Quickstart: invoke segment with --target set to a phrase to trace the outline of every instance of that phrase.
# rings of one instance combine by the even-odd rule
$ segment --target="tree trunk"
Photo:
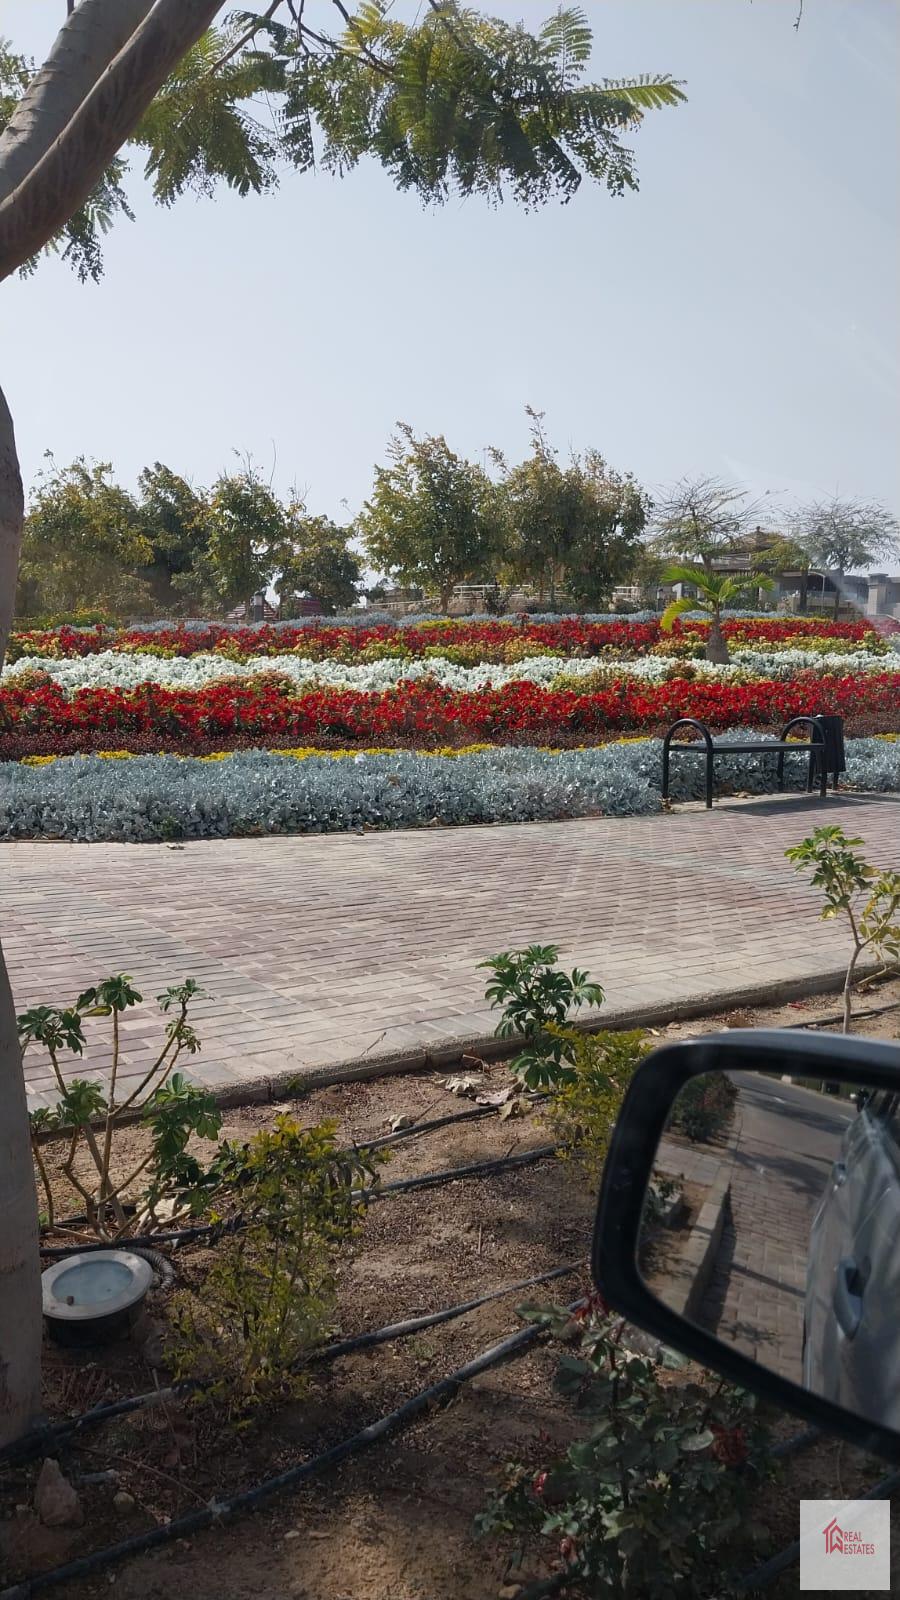
[[[448,613],[453,594],[454,582],[441,585],[439,592],[439,602],[441,613],[446,616]]]
[[[720,615],[716,611],[712,617],[706,650],[707,659],[711,662],[724,665],[730,663],[730,656],[727,644],[721,629]]]
[[[839,617],[839,612],[842,594],[842,589],[843,569],[838,569],[835,579],[835,592],[834,615],[834,620],[837,621]]]
[[[800,589],[798,603],[800,613],[805,614],[807,610],[808,600],[809,570],[800,572]]]
[[[16,1438],[31,1425],[39,1409],[42,1319],[37,1207],[22,1061],[15,1020],[15,1007],[0,947],[0,1218],[0,1446]],[[12,620],[23,517],[23,494],[11,416],[0,390],[0,664],[3,658]]]

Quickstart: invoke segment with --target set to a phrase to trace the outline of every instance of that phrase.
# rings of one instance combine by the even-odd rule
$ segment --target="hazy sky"
[[[878,497],[898,511],[898,109],[900,13],[896,0],[807,0],[798,32],[795,0],[593,0],[595,76],[668,71],[686,80],[687,105],[650,114],[635,139],[641,191],[618,201],[586,183],[572,202],[533,214],[474,201],[426,211],[371,162],[345,181],[287,173],[280,191],[264,199],[185,199],[168,211],[154,208],[138,179],[132,185],[139,221],[120,224],[106,245],[106,274],[100,286],[83,286],[56,260],[0,288],[0,378],[15,416],[25,476],[31,482],[47,448],[63,463],[80,453],[111,460],[126,483],[156,458],[204,484],[248,450],[284,490],[294,481],[307,489],[310,508],[341,518],[360,506],[396,418],[445,435],[454,447],[473,456],[493,442],[514,459],[527,449],[526,402],[545,411],[551,438],[560,448],[594,446],[651,487],[685,474],[719,474],[744,480],[757,492]],[[63,0],[0,0],[0,32],[36,54],[46,46],[64,9]],[[495,0],[492,10],[537,24],[553,5]]]

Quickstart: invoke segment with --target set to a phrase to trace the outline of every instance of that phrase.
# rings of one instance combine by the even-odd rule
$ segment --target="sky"
[[[277,194],[244,200],[226,192],[157,209],[138,175],[129,187],[139,220],[120,223],[107,241],[103,282],[85,287],[56,259],[0,288],[0,378],[15,418],[25,481],[32,484],[48,450],[63,464],[80,455],[108,460],[128,486],[155,459],[205,485],[249,452],[282,493],[298,484],[311,510],[345,521],[361,507],[396,420],[445,435],[453,448],[477,459],[490,444],[519,460],[528,450],[527,403],[544,412],[548,435],[561,452],[594,447],[653,491],[685,475],[722,475],[781,506],[833,494],[879,500],[900,513],[898,377],[900,7],[895,0],[805,0],[800,28],[793,28],[799,0],[589,0],[595,78],[667,71],[686,81],[687,104],[649,114],[633,138],[641,189],[618,200],[586,181],[570,204],[533,212],[472,201],[425,209],[370,161],[344,180],[287,172]],[[0,34],[34,55],[45,50],[62,15],[64,0],[0,0]],[[553,10],[551,0],[496,0],[485,8],[536,27]]]

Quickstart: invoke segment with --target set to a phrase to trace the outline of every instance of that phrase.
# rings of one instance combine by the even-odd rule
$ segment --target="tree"
[[[631,476],[614,473],[596,450],[571,455],[568,465],[561,466],[543,431],[543,415],[530,408],[532,448],[530,458],[505,472],[503,490],[509,529],[505,562],[517,581],[534,584],[542,597],[546,592],[552,609],[558,587],[564,584],[575,600],[598,606],[608,601],[613,586],[627,576],[637,560],[646,514],[645,498]]]
[[[291,616],[291,600],[298,594],[308,595],[318,601],[326,613],[349,607],[355,602],[362,573],[360,560],[348,546],[349,530],[321,515],[309,516],[302,505],[296,505],[290,512],[291,527],[288,546],[279,558],[280,569],[277,585],[282,615]]]
[[[409,425],[401,422],[388,448],[389,466],[377,466],[375,487],[359,519],[359,529],[372,565],[395,576],[403,583],[437,590],[441,610],[446,613],[455,584],[488,577],[499,554],[503,526],[500,496],[496,486],[482,468],[453,453],[443,436],[416,437]]]
[[[252,596],[269,589],[278,567],[279,555],[284,549],[289,537],[289,521],[286,509],[249,460],[241,472],[221,475],[214,485],[209,499],[209,539],[203,567],[207,578],[225,610],[243,603],[249,618]]]
[[[710,616],[710,629],[706,649],[707,658],[714,663],[727,664],[730,660],[727,644],[721,630],[721,611],[741,598],[750,597],[760,589],[771,590],[774,586],[773,578],[761,572],[728,576],[712,573],[703,567],[671,566],[662,573],[661,581],[665,584],[689,584],[695,589],[695,596],[675,599],[666,608],[660,620],[661,629],[666,632],[670,631],[676,619],[687,612],[699,609]]]
[[[317,159],[328,169],[343,173],[368,153],[383,163],[398,186],[433,200],[479,193],[497,201],[507,190],[525,204],[572,196],[586,174],[617,194],[636,185],[632,154],[620,140],[650,110],[685,98],[672,77],[583,83],[591,38],[583,12],[563,9],[537,34],[439,0],[408,27],[368,3],[353,14],[335,0],[345,25],[334,37],[311,24],[302,7],[273,0],[264,14],[215,34],[209,31],[223,0],[67,0],[67,13],[48,59],[38,71],[10,48],[0,50],[0,277],[31,265],[46,248],[61,248],[82,276],[100,275],[102,232],[125,210],[123,147],[137,145],[156,199],[168,204],[188,188],[210,191],[220,180],[244,192],[275,186],[281,160],[308,171]],[[38,1406],[40,1298],[36,1211],[24,1088],[11,991],[0,960],[0,1275],[0,1444],[18,1435]],[[0,389],[0,662],[11,625],[24,507],[12,418]],[[264,139],[257,131],[272,107]]]
[[[143,530],[134,497],[112,480],[110,463],[90,463],[81,458],[65,468],[53,467],[42,475],[25,520],[17,601],[18,615],[102,609],[120,617],[146,610],[150,596],[149,585],[138,569],[147,567],[153,552]]]
[[[813,564],[832,570],[836,576],[834,610],[837,617],[840,605],[844,577],[847,572],[867,566],[880,557],[895,553],[898,548],[898,523],[895,516],[879,503],[834,499],[813,502],[797,510],[791,518],[793,535]]]
[[[157,609],[164,615],[174,615],[193,605],[201,606],[208,588],[205,565],[210,535],[209,501],[205,491],[196,489],[184,478],[157,461],[153,466],[142,471],[138,480],[139,493],[138,512],[142,532],[151,547],[151,559],[145,575]]]
[[[654,502],[652,520],[654,531],[650,546],[661,554],[682,558],[698,558],[706,568],[711,569],[714,557],[733,549],[740,536],[748,532],[759,514],[759,502],[748,502],[746,492],[717,478],[682,479],[667,490]]]
[[[810,555],[795,539],[781,535],[774,535],[765,546],[756,552],[759,569],[770,574],[779,575],[791,572],[799,573],[800,578],[799,605],[800,612],[805,612],[807,608]]]

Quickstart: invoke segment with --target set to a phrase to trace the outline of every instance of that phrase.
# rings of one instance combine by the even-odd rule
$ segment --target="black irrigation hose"
[[[180,1399],[202,1387],[197,1382],[185,1380],[172,1386],[96,1406],[80,1416],[37,1427],[0,1450],[0,1463],[17,1465],[109,1420]],[[416,1318],[390,1325],[320,1347],[310,1358],[312,1363],[330,1361],[359,1350],[412,1335],[426,1328],[452,1320],[493,1301],[579,1270],[585,1263],[573,1262],[532,1277],[496,1289],[478,1298]]]
[[[316,1456],[223,1501],[212,1501],[206,1506],[150,1530],[22,1581],[1,1591],[0,1600],[29,1600],[37,1593],[103,1569],[119,1561],[164,1544],[174,1538],[188,1537],[243,1511],[250,1510],[279,1491],[299,1485],[411,1425],[419,1417],[449,1403],[458,1394],[463,1385],[487,1371],[522,1356],[547,1333],[541,1327],[532,1324],[486,1350],[448,1376],[431,1385],[367,1427]],[[577,1301],[571,1309],[585,1302]]]
[[[740,1578],[736,1585],[738,1592],[749,1592],[766,1587],[798,1561],[800,1553],[800,1540],[793,1542],[754,1570]],[[894,1470],[857,1499],[865,1501],[883,1498],[900,1485],[900,1470]],[[5,1596],[0,1596],[0,1600],[5,1600]]]
[[[843,1022],[843,1011],[827,1014],[826,1016],[805,1021],[783,1024],[786,1029],[811,1029],[823,1027]],[[885,1014],[898,1008],[900,1001],[895,1001],[887,1004],[852,1013],[851,1021],[861,1020]]]
[[[352,1198],[368,1203],[383,1196],[421,1188],[437,1187],[465,1178],[487,1175],[536,1163],[556,1153],[556,1145],[546,1144],[520,1154],[443,1170],[353,1192]],[[122,1239],[118,1247],[125,1249],[153,1248],[160,1243],[181,1244],[203,1238],[213,1241],[230,1232],[241,1231],[242,1219],[238,1216],[224,1223],[211,1223],[173,1232]],[[110,1242],[84,1244],[76,1247],[40,1247],[40,1254],[48,1259],[59,1259],[75,1254],[90,1253],[111,1248]]]
[[[368,1203],[387,1195],[402,1193],[418,1189],[436,1187],[466,1178],[486,1175],[535,1164],[556,1154],[558,1147],[552,1143],[534,1148],[517,1155],[494,1159],[400,1180],[367,1189],[353,1192],[353,1198]]]
[[[363,1349],[408,1336],[466,1314],[508,1294],[514,1293],[573,1273],[584,1267],[585,1261],[573,1262],[491,1292],[453,1307],[374,1330],[327,1345],[312,1354],[311,1361],[316,1363],[333,1360]]]

